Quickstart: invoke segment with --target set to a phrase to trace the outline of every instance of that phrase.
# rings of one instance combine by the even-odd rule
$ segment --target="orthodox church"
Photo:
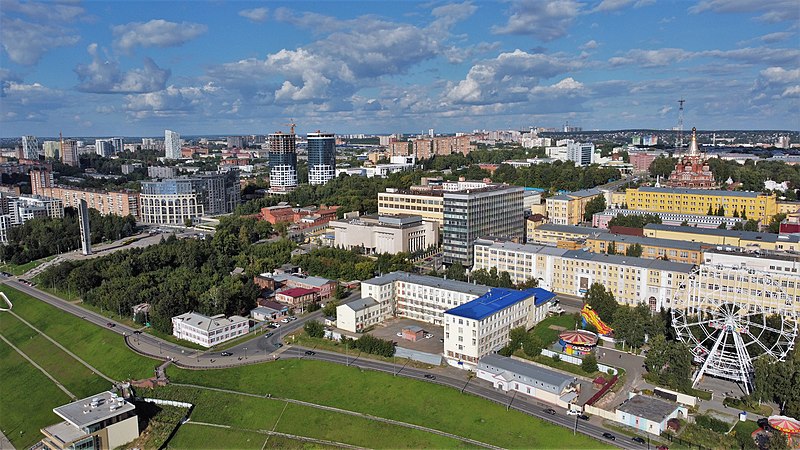
[[[692,128],[692,135],[688,154],[682,156],[665,183],[666,186],[678,188],[711,189],[717,188],[713,175],[708,165],[699,150],[696,137],[696,128]]]

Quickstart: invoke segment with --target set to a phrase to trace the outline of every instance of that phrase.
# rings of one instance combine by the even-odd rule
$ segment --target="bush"
[[[363,335],[356,340],[346,338],[341,341],[345,342],[345,339],[348,339],[347,343],[354,348],[366,353],[380,355],[378,356],[390,357],[394,356],[395,352],[394,341],[380,339],[370,335]]]
[[[320,338],[324,337],[325,333],[325,329],[322,323],[315,321],[308,321],[304,326],[304,330],[310,337],[315,338]]]
[[[730,428],[730,424],[714,417],[707,415],[697,415],[695,418],[695,423],[699,426],[716,432],[723,433],[727,433]]]
[[[597,361],[595,356],[591,354],[587,354],[589,355],[584,356],[581,363],[581,367],[585,372],[589,373],[593,373],[598,371],[598,366]]]

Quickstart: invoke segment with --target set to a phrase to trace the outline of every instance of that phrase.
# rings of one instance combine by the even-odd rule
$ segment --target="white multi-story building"
[[[438,227],[435,222],[422,220],[421,216],[407,215],[399,215],[395,216],[363,216],[356,219],[336,221],[331,221],[328,226],[333,230],[335,238],[334,245],[338,248],[360,248],[370,254],[379,254],[384,253],[395,254],[403,252],[411,253],[433,247],[438,246]]]
[[[435,192],[431,191],[416,192],[414,191],[403,191],[393,188],[387,188],[386,192],[378,193],[378,214],[384,215],[411,214],[421,216],[423,219],[435,221],[441,227],[444,221],[443,216],[443,208],[444,200],[442,191]]]
[[[576,166],[587,166],[594,162],[594,155],[595,147],[593,143],[571,143],[567,145],[567,160],[574,161]]]
[[[60,141],[43,141],[43,148],[46,159],[60,159]]]
[[[58,199],[48,198],[35,195],[18,197],[0,193],[0,243],[8,243],[8,230],[12,227],[24,224],[26,221],[37,218],[52,218],[56,219],[64,217],[64,209],[62,201]]]
[[[38,139],[34,136],[22,136],[22,155],[24,159],[33,160],[39,160],[39,144]]]
[[[235,315],[227,318],[223,315],[218,315],[210,317],[194,312],[188,312],[172,318],[173,330],[173,334],[176,338],[186,340],[203,346],[208,348],[243,335],[247,334],[249,330],[249,322],[247,318]]]
[[[165,130],[165,138],[164,142],[165,150],[165,157],[168,159],[180,159],[182,155],[181,154],[181,141],[180,134],[176,132],[169,130]]]
[[[113,143],[111,139],[96,139],[95,142],[95,150],[96,154],[103,157],[107,157],[111,156],[115,153],[115,149]]]
[[[54,413],[65,421],[40,429],[45,438],[41,442],[45,450],[106,449],[119,448],[136,439],[139,435],[138,419],[135,406],[113,392],[107,391],[53,409]]]
[[[381,322],[392,316],[406,317],[425,322],[442,325],[444,311],[470,301],[488,292],[490,288],[486,286],[428,276],[418,275],[402,272],[395,272],[361,282],[362,300],[369,299],[374,300],[356,304],[359,309],[352,314],[361,318],[350,322],[345,318],[339,321],[339,310],[346,305],[337,307],[337,327],[353,332],[359,331],[372,324]]]
[[[507,344],[510,330],[521,326],[527,330],[546,317],[549,304],[556,297],[553,293],[541,288],[533,288],[522,291],[500,288],[493,288],[480,297],[444,312],[445,337],[444,342],[444,355],[448,363],[457,367],[474,369],[480,359]]]
[[[490,270],[494,268],[499,272],[507,271],[514,283],[521,283],[531,279],[538,280],[539,286],[557,293],[578,296],[585,294],[593,283],[600,283],[613,293],[617,302],[633,306],[644,303],[654,310],[671,307],[671,301],[678,287],[687,279],[694,265],[656,259],[648,259],[564,249],[546,246],[499,241],[479,240],[475,244],[475,257],[473,269]]]

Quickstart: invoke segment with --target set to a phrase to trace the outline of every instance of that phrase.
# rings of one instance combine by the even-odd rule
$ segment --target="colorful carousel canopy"
[[[598,338],[595,334],[590,332],[578,330],[571,330],[569,331],[565,331],[559,334],[559,339],[567,343],[575,345],[586,346],[591,346],[597,344]]]
[[[800,433],[800,422],[796,419],[790,417],[777,415],[773,415],[768,418],[768,422],[771,427],[787,434],[795,434]]]

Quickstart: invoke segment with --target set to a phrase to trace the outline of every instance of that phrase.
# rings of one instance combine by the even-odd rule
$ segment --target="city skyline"
[[[566,122],[584,129],[670,129],[678,124],[678,99],[685,98],[684,129],[800,129],[800,54],[798,32],[800,13],[794,1],[708,0],[663,3],[652,0],[519,0],[507,2],[333,2],[320,4],[307,2],[129,2],[49,3],[3,0],[0,10],[2,46],[0,54],[0,125],[4,136],[39,135],[158,135],[171,128],[183,135],[254,133],[266,134],[286,128],[291,116],[302,135],[319,129],[339,134],[428,131],[451,132],[489,128],[562,127]]]

